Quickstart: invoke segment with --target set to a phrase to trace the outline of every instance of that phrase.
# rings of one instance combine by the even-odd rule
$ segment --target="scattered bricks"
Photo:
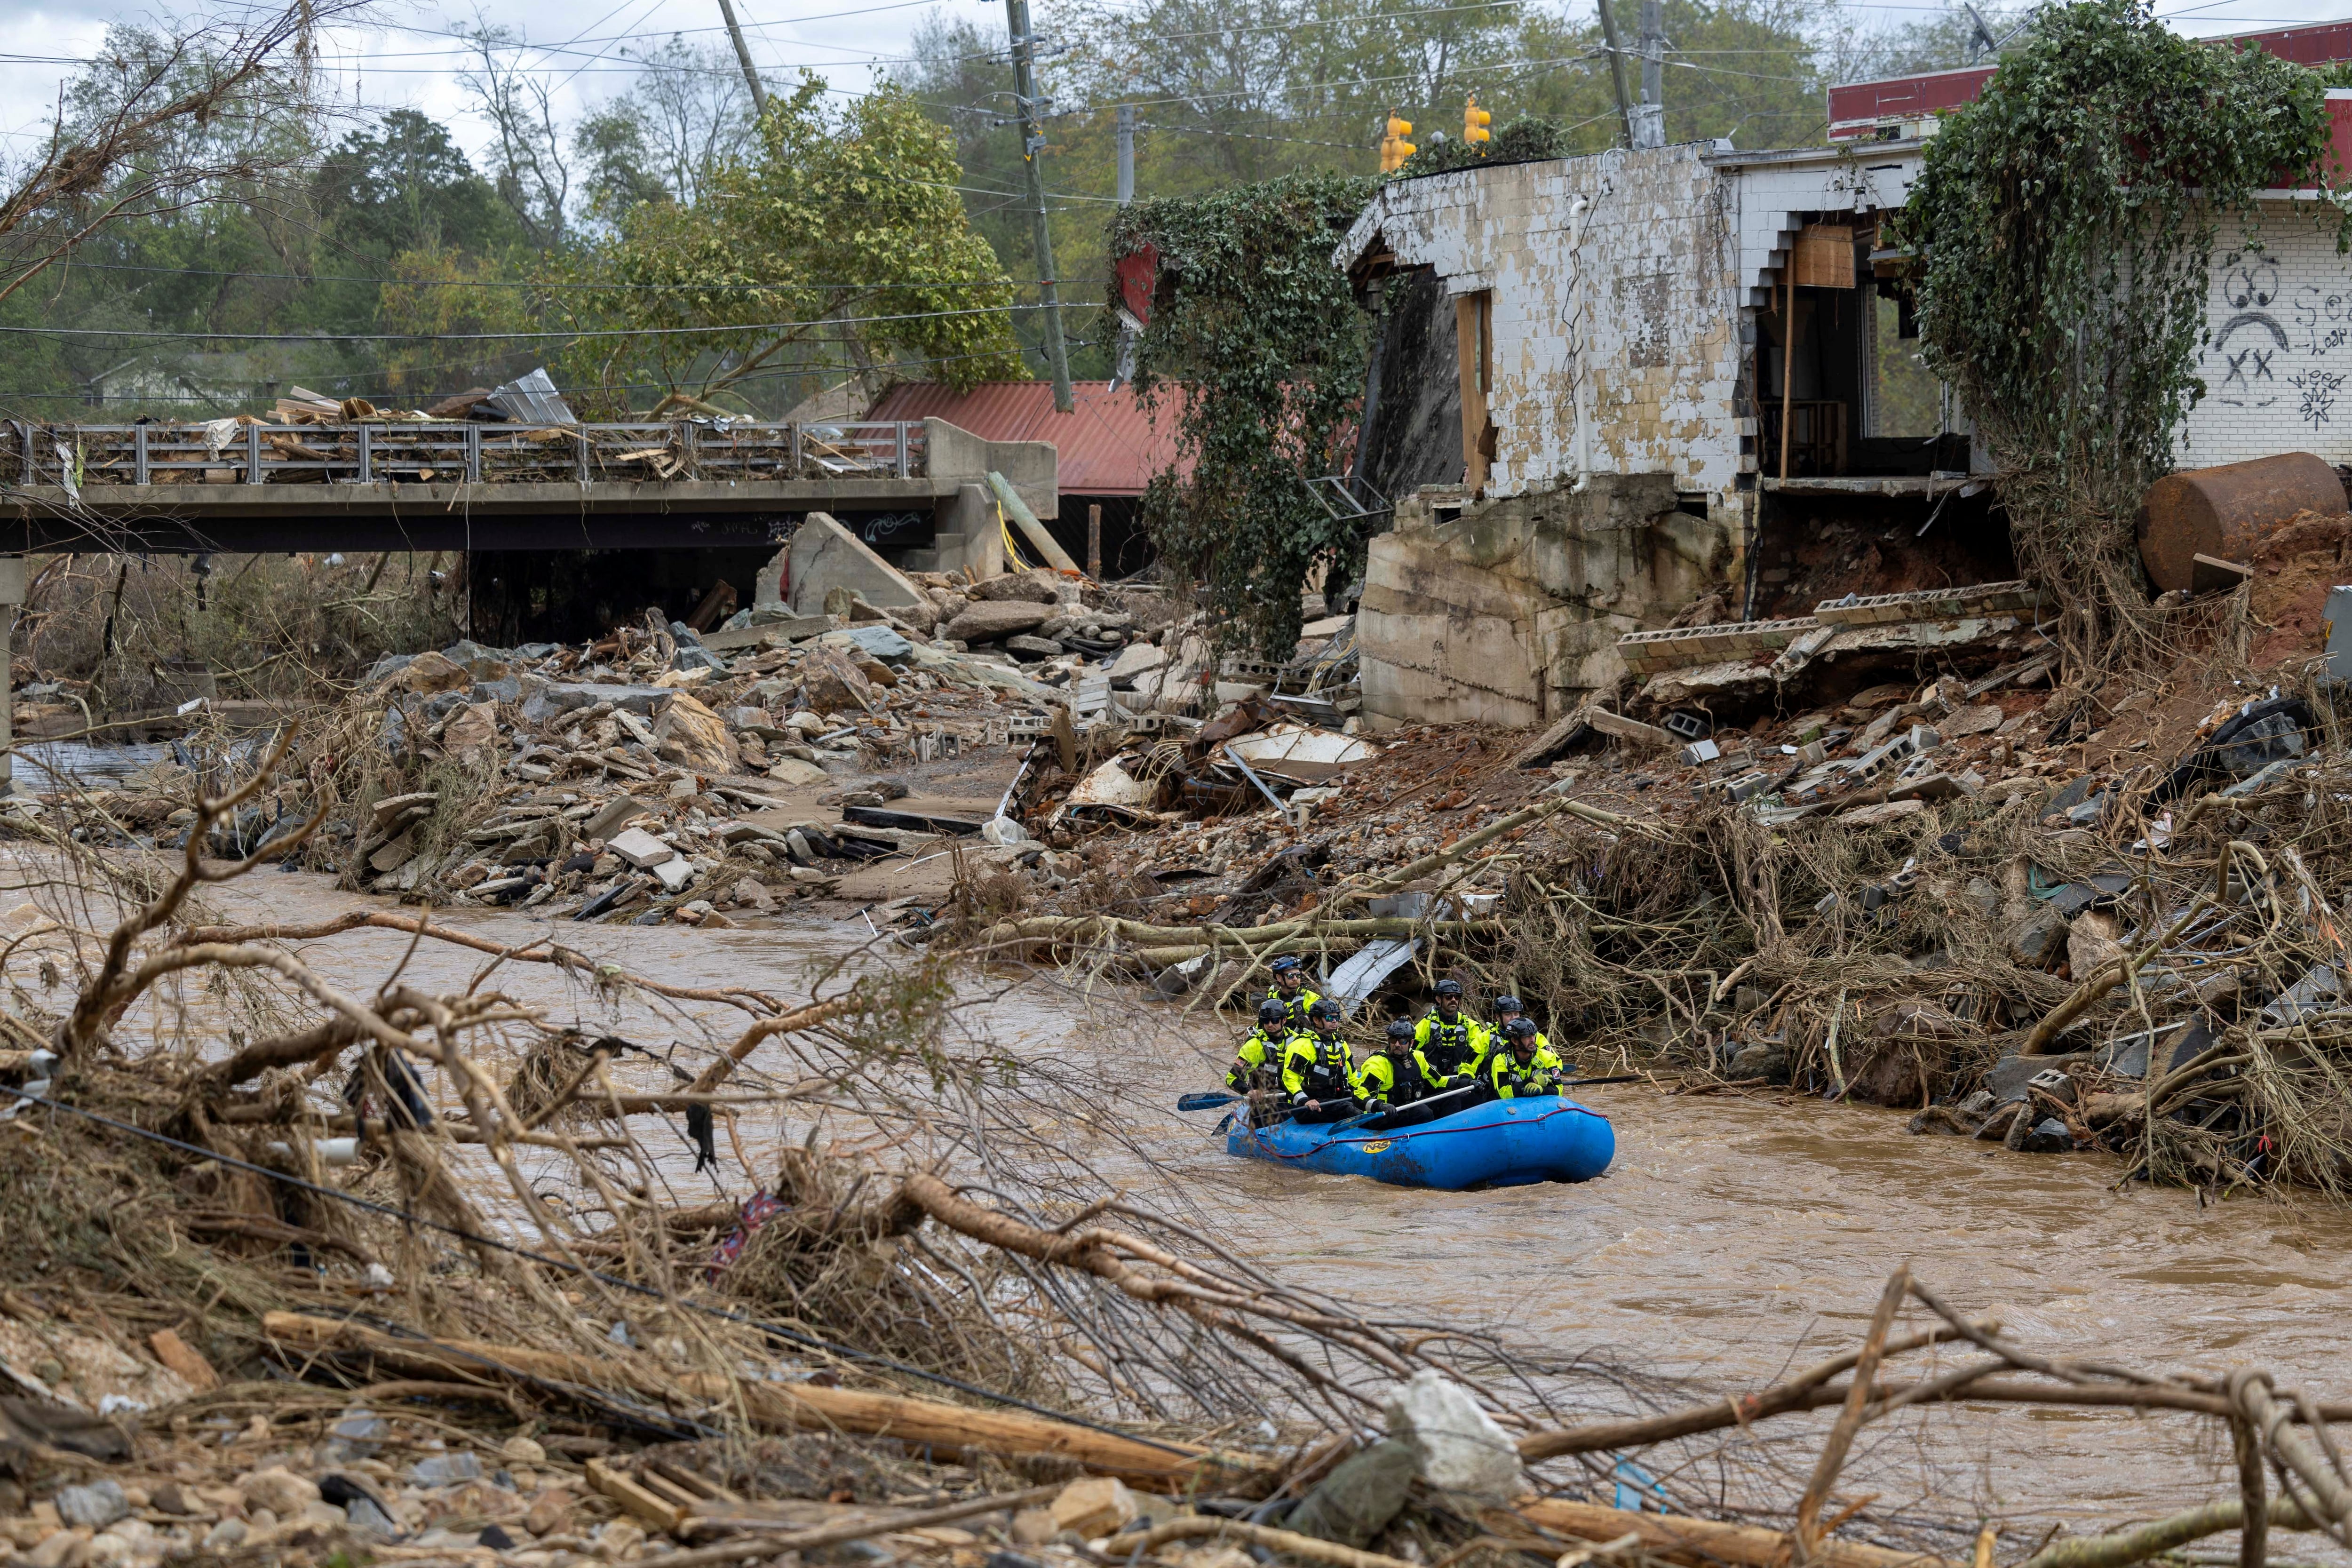
[[[1906,732],[1890,739],[1868,752],[1852,765],[1852,774],[1857,782],[1868,782],[1888,769],[1937,748],[1941,743],[1941,737],[1933,728],[1916,724]]]
[[[1675,710],[1665,715],[1663,721],[1663,728],[1686,741],[1695,741],[1707,737],[1711,727],[1707,721],[1700,715],[1683,710]]]
[[[1679,759],[1685,765],[1696,766],[1718,760],[1721,754],[1719,749],[1712,740],[1700,740],[1682,748],[1678,754]]]

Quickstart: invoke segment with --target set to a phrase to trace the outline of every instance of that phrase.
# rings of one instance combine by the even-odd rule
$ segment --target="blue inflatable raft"
[[[1614,1131],[1605,1116],[1559,1096],[1533,1096],[1485,1103],[1416,1124],[1400,1125],[1412,1111],[1329,1124],[1284,1122],[1256,1130],[1236,1118],[1228,1134],[1228,1153],[1323,1173],[1360,1175],[1392,1184],[1452,1191],[1553,1181],[1581,1182],[1601,1174],[1614,1156]]]

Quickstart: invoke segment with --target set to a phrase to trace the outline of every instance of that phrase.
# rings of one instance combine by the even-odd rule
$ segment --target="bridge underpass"
[[[593,425],[530,428],[494,425],[8,426],[0,440],[0,662],[5,670],[15,606],[23,603],[26,556],[61,552],[138,555],[440,552],[467,558],[469,605],[478,584],[498,588],[475,632],[499,640],[577,638],[583,622],[662,602],[704,574],[728,579],[748,600],[752,575],[811,511],[827,511],[900,567],[995,574],[1003,569],[1003,521],[988,476],[999,473],[1041,520],[1059,515],[1056,451],[1049,442],[988,442],[939,418],[900,423]],[[0,677],[0,746],[11,737],[12,682]],[[611,552],[637,552],[636,567]]]

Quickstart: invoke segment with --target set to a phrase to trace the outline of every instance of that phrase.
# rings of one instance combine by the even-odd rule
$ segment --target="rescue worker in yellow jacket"
[[[1297,956],[1285,954],[1271,960],[1268,966],[1274,981],[1265,994],[1265,1000],[1280,1003],[1285,1006],[1289,1032],[1295,1034],[1305,1032],[1309,1026],[1309,1010],[1321,996],[1307,984],[1308,973],[1302,961]]]
[[[1303,1122],[1335,1121],[1357,1113],[1353,1050],[1341,1033],[1341,1014],[1337,1002],[1320,998],[1309,1008],[1307,1031],[1293,1037],[1285,1047],[1282,1066],[1282,1087],[1292,1107],[1294,1119]]]
[[[1558,1093],[1559,1086],[1572,1075],[1549,1047],[1538,1044],[1540,1034],[1532,1019],[1519,1016],[1506,1027],[1506,1046],[1492,1052],[1486,1063],[1483,1080],[1500,1100]]]
[[[1256,1026],[1237,1047],[1236,1057],[1224,1079],[1228,1088],[1239,1092],[1273,1088],[1280,1075],[1284,1047],[1296,1031],[1287,1023],[1287,1010],[1281,1002],[1269,999],[1259,1004]]]
[[[1508,1028],[1513,1020],[1526,1014],[1525,1005],[1517,995],[1507,994],[1496,997],[1492,1004],[1494,1017],[1489,1028],[1491,1037],[1507,1042]],[[1552,1047],[1547,1035],[1538,1030],[1536,1038],[1538,1051],[1551,1051]]]
[[[1413,1024],[1399,1018],[1388,1024],[1386,1037],[1376,1052],[1370,1056],[1355,1077],[1356,1094],[1369,1110],[1382,1111],[1410,1105],[1420,1094],[1420,1075],[1413,1058]]]
[[[1437,983],[1435,1007],[1414,1025],[1415,1059],[1426,1094],[1478,1082],[1493,1041],[1486,1028],[1462,1009],[1463,986],[1456,981],[1447,978]]]

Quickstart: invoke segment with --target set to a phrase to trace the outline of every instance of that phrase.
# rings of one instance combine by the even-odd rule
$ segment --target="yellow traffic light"
[[[1491,134],[1487,128],[1492,122],[1491,112],[1478,107],[1473,96],[1466,100],[1464,117],[1464,142],[1473,144],[1486,143],[1491,141]]]
[[[1413,128],[1411,122],[1392,113],[1386,118],[1383,136],[1380,145],[1381,173],[1385,174],[1395,172],[1418,151],[1416,145],[1404,139],[1412,133]]]

